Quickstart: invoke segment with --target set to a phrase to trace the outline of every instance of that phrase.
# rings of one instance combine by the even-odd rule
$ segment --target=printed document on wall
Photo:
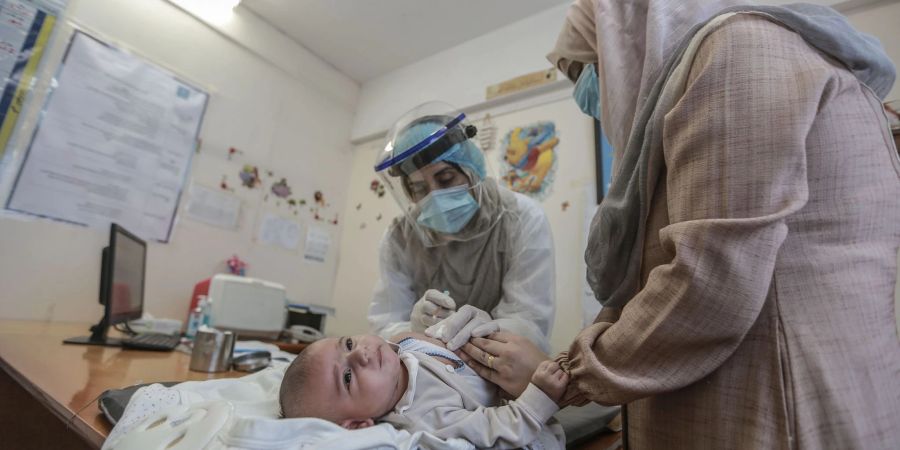
[[[191,187],[190,199],[184,209],[185,216],[204,223],[226,229],[233,230],[237,229],[239,225],[241,200],[235,196],[210,188],[195,184]]]
[[[260,223],[258,234],[258,241],[265,244],[282,248],[286,250],[296,250],[299,245],[301,237],[301,228],[300,224],[295,222],[267,212]]]
[[[327,231],[310,226],[308,230],[304,252],[304,258],[308,261],[323,263],[325,262],[331,243],[331,238]]]
[[[183,82],[170,73],[137,57],[105,44],[81,32],[73,34],[57,80],[58,86],[49,96],[42,119],[34,135],[7,205],[8,209],[103,229],[114,221],[144,238],[167,242],[171,233],[178,201],[186,179],[207,100],[207,94]]]

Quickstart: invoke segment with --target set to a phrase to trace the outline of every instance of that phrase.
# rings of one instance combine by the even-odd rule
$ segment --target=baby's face
[[[321,406],[321,417],[342,425],[345,420],[355,420],[376,419],[390,411],[402,395],[406,385],[406,372],[397,354],[385,340],[375,335],[361,335],[348,337],[329,338],[318,341],[305,351],[310,353],[311,370],[304,400]]]

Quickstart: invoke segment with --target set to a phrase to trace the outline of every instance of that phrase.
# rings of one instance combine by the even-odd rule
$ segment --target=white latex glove
[[[425,330],[427,336],[442,340],[446,343],[449,350],[455,351],[464,345],[472,337],[484,337],[500,329],[498,322],[494,321],[488,313],[471,305],[464,305],[459,310],[443,320]]]
[[[415,303],[410,316],[410,325],[413,332],[423,332],[429,327],[450,316],[456,310],[456,305],[453,299],[448,295],[434,289],[429,289],[424,294],[420,300]]]

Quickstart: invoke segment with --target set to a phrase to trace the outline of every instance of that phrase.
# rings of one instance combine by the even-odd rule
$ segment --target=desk
[[[234,371],[212,374],[189,371],[189,355],[177,352],[150,352],[107,347],[61,344],[64,338],[88,334],[89,324],[82,324],[0,320],[0,447],[20,450],[49,448],[81,450],[100,447],[112,428],[98,410],[97,397],[105,390],[158,381],[181,381],[239,377],[246,374]],[[620,436],[619,432],[599,436],[592,442],[579,446],[578,450],[607,450]],[[297,351],[304,345],[295,345],[281,348],[287,351]]]
[[[69,337],[89,334],[89,324],[59,323],[0,320],[0,392],[4,397],[0,398],[0,434],[3,448],[99,448],[112,428],[99,411],[96,399],[103,391],[143,383],[162,381],[181,381],[239,377],[246,374],[234,371],[212,374],[193,372],[188,369],[191,356],[178,352],[150,352],[107,347],[63,344],[62,340]],[[52,423],[54,415],[60,423]],[[82,439],[72,439],[73,433]]]

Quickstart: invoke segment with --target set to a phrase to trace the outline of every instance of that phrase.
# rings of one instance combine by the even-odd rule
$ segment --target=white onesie
[[[453,353],[431,343],[410,338],[399,341],[401,359],[409,374],[409,386],[392,412],[379,419],[411,432],[426,431],[444,439],[463,438],[480,448],[508,448],[563,449],[565,441],[562,428],[552,417],[559,407],[538,388],[532,384],[515,400],[506,403],[500,398],[498,388],[478,375]],[[445,364],[432,356],[439,356],[450,360],[453,364]]]

